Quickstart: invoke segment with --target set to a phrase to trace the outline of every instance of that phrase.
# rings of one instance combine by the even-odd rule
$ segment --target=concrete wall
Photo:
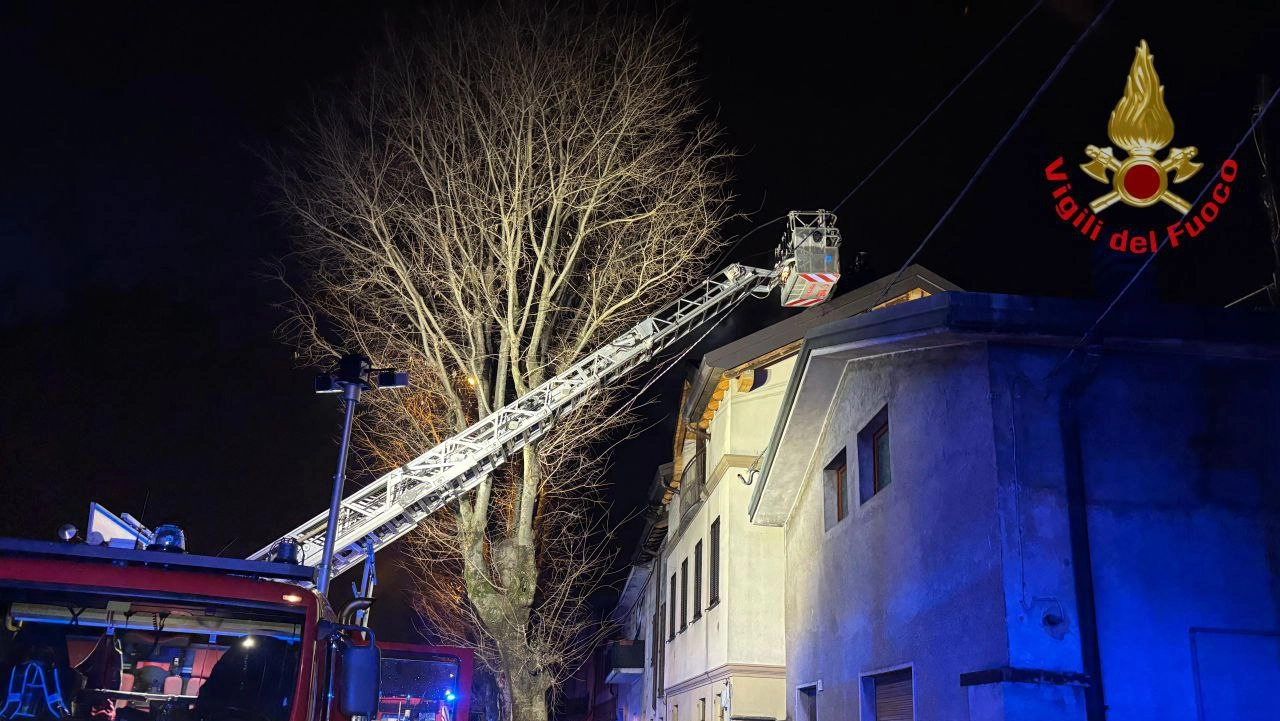
[[[959,685],[959,674],[1008,663],[993,441],[986,352],[980,344],[854,361],[832,396],[836,400],[785,528],[787,579],[785,586],[788,707],[795,717],[795,687],[820,682],[823,689],[816,697],[818,719],[854,718],[860,703],[860,675],[911,665],[915,679],[916,718],[934,720],[969,719],[968,692]],[[864,503],[858,503],[856,435],[887,403],[893,483]],[[824,466],[843,448],[848,449],[849,484],[853,494],[848,517],[824,530]]]
[[[1110,353],[1087,372],[1078,408],[1103,684],[1109,718],[1183,721],[1277,717],[1273,694],[1280,684],[1280,460],[1271,437],[1280,425],[1280,374],[1275,364],[1186,355]],[[1002,483],[1008,501],[1002,510],[1022,550],[1007,548],[1006,598],[1024,611],[1010,616],[1011,651],[1016,664],[1062,667],[1079,666],[1070,645],[1052,643],[1038,627],[1040,616],[1060,602],[1069,636],[1080,633],[1067,562],[1071,557],[1066,529],[1059,394],[1063,380],[1050,377],[1062,353],[996,345],[992,350],[992,383],[997,392],[996,430],[1003,456]]]
[[[655,589],[660,579],[650,572],[643,589],[631,608],[625,610],[620,633],[622,638],[643,640],[645,644],[644,670],[642,676],[627,682],[614,684],[617,697],[617,721],[651,721],[657,717],[656,712],[654,677],[655,671],[655,655],[660,647],[653,626],[654,605],[656,597]]]
[[[1276,452],[1280,420],[1280,368],[1276,364],[1180,356],[1132,354],[1106,358],[1080,400],[1084,468],[1089,496],[1089,523],[1105,695],[1111,720],[1158,718],[1167,721],[1196,721],[1198,704],[1207,719],[1280,718],[1280,572],[1280,452]]]
[[[785,717],[784,689],[785,655],[782,588],[785,574],[781,529],[750,525],[746,512],[752,489],[742,482],[755,458],[762,453],[774,423],[795,359],[790,357],[772,366],[767,384],[744,392],[733,382],[710,426],[706,452],[707,486],[701,498],[693,498],[688,487],[678,501],[671,504],[669,532],[663,566],[664,587],[674,572],[679,583],[681,563],[688,558],[692,595],[696,543],[703,543],[702,616],[694,621],[691,600],[687,627],[680,632],[678,607],[676,638],[666,645],[666,705],[680,707],[680,721],[702,721],[695,716],[700,699],[705,699],[707,721],[715,721],[715,697],[729,695],[729,714],[779,718]],[[720,522],[721,563],[719,603],[710,606],[710,528],[718,518]],[[693,508],[684,526],[680,525],[682,508]]]
[[[855,718],[863,674],[910,664],[914,675],[917,719],[1084,719],[1083,689],[1065,678],[1084,670],[1067,506],[1060,391],[1068,375],[1057,368],[1063,351],[1036,346],[980,343],[854,360],[831,395],[835,400],[785,528],[788,705],[794,716],[795,686],[819,682],[818,719]],[[1280,370],[1275,363],[1220,359],[1190,348],[1186,354],[1107,353],[1087,376],[1078,408],[1103,680],[1108,720],[1280,719],[1273,693],[1280,685],[1280,453],[1273,438],[1280,427]],[[825,530],[823,466],[843,446],[854,450],[857,431],[887,402],[894,483],[864,504],[854,499],[849,517]],[[1063,674],[1058,683],[998,683],[961,687],[959,674],[1003,667]],[[850,487],[857,489],[856,460],[850,455]]]

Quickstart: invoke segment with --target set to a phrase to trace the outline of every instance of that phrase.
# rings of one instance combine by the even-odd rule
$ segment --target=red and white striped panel
[[[818,304],[825,300],[839,278],[838,274],[801,273],[798,277],[800,282],[796,285],[803,284],[803,292],[783,302],[784,307],[806,307]]]
[[[809,299],[800,299],[784,303],[784,307],[806,307],[816,305],[823,302],[824,298],[813,298]]]

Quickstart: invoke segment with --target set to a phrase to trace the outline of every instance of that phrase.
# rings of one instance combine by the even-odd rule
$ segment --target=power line
[[[734,243],[725,250],[717,261],[712,267],[719,269],[721,264],[744,240],[759,231],[774,224],[786,219],[787,216],[783,215],[772,219],[755,227],[746,233],[739,236]]]
[[[1056,78],[1075,52],[1096,27],[1114,4],[1115,0],[1109,0],[1094,19],[1062,57],[1055,67],[1001,138],[996,143],[952,202],[901,267],[890,283],[885,286],[873,307],[883,301],[886,294],[898,281],[903,273],[915,260],[929,241],[942,226],[995,156],[1024,120],[1044,92]]]
[[[1268,284],[1232,302],[1225,305],[1224,308],[1230,308],[1259,294],[1270,289],[1273,285]]]
[[[1072,347],[1060,363],[1055,366],[1055,371],[1067,362],[1078,349],[1086,343],[1101,323],[1110,313],[1150,264],[1159,250],[1163,250],[1170,241],[1170,233],[1167,229],[1165,236],[1154,252],[1153,250],[1084,334]],[[1249,127],[1228,156],[1226,160],[1233,160],[1236,155],[1266,114],[1280,93],[1278,88],[1257,113]],[[1218,178],[1214,174],[1188,206],[1188,211],[1183,213],[1178,222],[1185,220],[1191,209],[1197,206]],[[1252,296],[1248,296],[1232,303],[1232,305]]]
[[[897,144],[833,207],[831,212],[835,213],[859,191],[894,157],[971,78],[1043,4],[1044,0],[1037,0],[1030,9],[1013,25],[1004,34],[987,52]],[[713,267],[718,267],[744,240],[767,227],[786,219],[786,215],[776,217],[754,228],[741,236],[723,252]]]
[[[1038,0],[1033,5],[967,73],[919,122],[899,143],[886,154],[842,200],[833,207],[831,212],[836,212],[874,176],[901,148],[905,146],[942,107],[994,54],[1025,22],[1043,4],[1044,0]]]

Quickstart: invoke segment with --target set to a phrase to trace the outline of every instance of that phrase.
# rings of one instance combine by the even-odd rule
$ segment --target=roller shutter
[[[913,706],[913,689],[911,669],[909,668],[876,676],[874,681],[876,721],[914,721]]]

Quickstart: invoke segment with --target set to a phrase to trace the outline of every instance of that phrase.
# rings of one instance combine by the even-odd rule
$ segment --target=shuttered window
[[[703,554],[703,544],[700,539],[695,546],[693,587],[693,621],[698,620],[702,614],[701,600],[702,596]]]
[[[656,669],[653,675],[654,696],[651,708],[656,709],[656,699],[664,697],[665,644],[655,643],[657,658]],[[661,640],[664,632],[665,620],[665,604],[660,604],[658,609],[657,638]]]
[[[680,631],[686,630],[688,618],[688,598],[689,594],[688,579],[688,557],[682,561],[680,576],[681,583],[680,596]]]
[[[720,519],[718,516],[712,524],[710,530],[709,582],[709,592],[708,607],[716,606],[720,599],[719,593],[720,585]]]
[[[668,640],[674,640],[676,633],[677,588],[676,583],[676,575],[672,573],[670,579],[670,585],[669,596],[670,594],[669,609],[670,616],[669,623],[669,633]]]
[[[913,706],[913,685],[911,668],[872,676],[876,721],[914,721]]]

